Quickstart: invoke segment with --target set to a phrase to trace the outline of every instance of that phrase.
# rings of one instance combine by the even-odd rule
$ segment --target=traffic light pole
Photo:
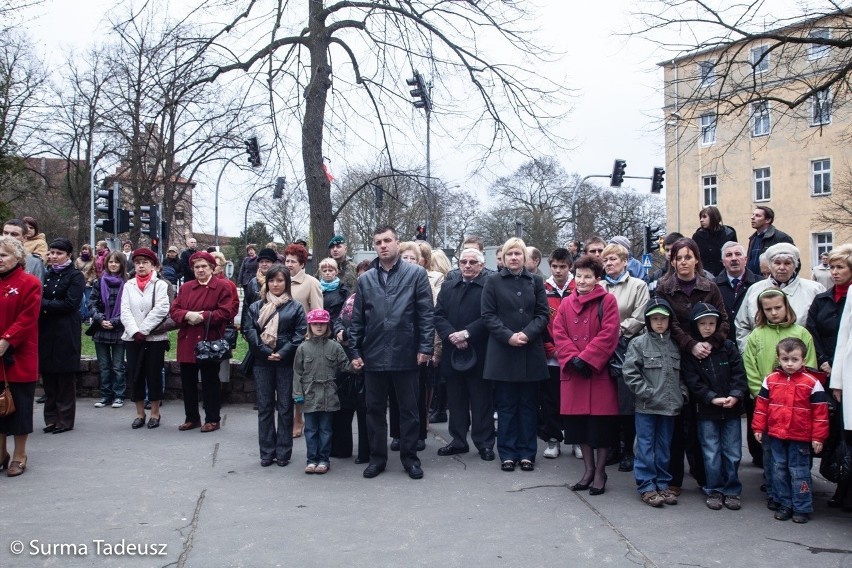
[[[218,222],[219,216],[219,186],[225,170],[227,166],[237,158],[239,156],[234,156],[226,161],[221,170],[216,183],[214,203],[214,243],[218,251],[219,243],[219,226]]]

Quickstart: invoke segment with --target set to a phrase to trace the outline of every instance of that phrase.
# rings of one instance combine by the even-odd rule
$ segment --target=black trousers
[[[127,382],[130,388],[132,402],[142,401],[146,399],[146,386],[148,395],[146,400],[153,401],[160,401],[163,397],[162,371],[164,364],[164,359],[168,346],[168,341],[137,342],[133,341],[125,343],[127,363]]]
[[[750,393],[746,398],[744,402],[747,420],[746,437],[748,449],[754,463],[762,468],[763,465],[763,452],[762,445],[756,439],[751,426],[753,418],[755,406],[755,399]]]
[[[202,397],[205,414],[205,422],[220,422],[220,412],[221,402],[219,374],[220,362],[200,364],[181,363],[180,367],[186,422],[200,422],[200,415],[198,407],[198,376],[200,370],[202,387]]]
[[[342,408],[332,414],[332,434],[331,457],[338,458],[347,458],[353,455],[353,436],[352,423],[353,419],[357,414],[358,432],[358,439],[357,458],[363,462],[369,460],[369,442],[366,423],[366,409],[360,406],[356,408]]]
[[[418,373],[418,383],[417,396],[418,412],[420,423],[418,434],[418,440],[426,440],[427,436],[428,420],[429,410],[426,406],[426,391],[430,380],[426,372],[426,366],[420,366]],[[393,381],[388,391],[389,401],[390,437],[396,439],[400,438],[399,409],[396,399]]]
[[[44,405],[44,419],[46,425],[54,425],[58,428],[73,429],[76,415],[76,378],[74,372],[70,373],[42,373],[43,384],[46,397]]]
[[[392,384],[395,399],[399,408],[400,460],[405,468],[415,464],[420,465],[416,450],[420,425],[418,403],[418,370],[407,371],[365,372],[365,392],[367,416],[367,428],[370,451],[370,464],[383,467],[387,465],[388,449],[387,399]]]
[[[548,366],[549,376],[547,380],[539,382],[538,401],[538,422],[537,433],[539,438],[545,442],[554,439],[561,443],[564,439],[560,409],[560,368],[556,366]]]
[[[682,413],[676,417],[672,441],[669,472],[672,476],[670,486],[682,487],[684,478],[684,455],[690,466],[690,472],[700,487],[706,486],[706,478],[702,450],[698,440],[697,425],[697,419],[694,404],[685,404],[682,409]]]
[[[450,445],[468,450],[467,435],[469,429],[475,447],[479,450],[486,449],[493,449],[495,443],[496,433],[494,426],[493,411],[493,383],[477,375],[454,375],[446,378],[447,404],[449,412],[448,431],[452,439]]]

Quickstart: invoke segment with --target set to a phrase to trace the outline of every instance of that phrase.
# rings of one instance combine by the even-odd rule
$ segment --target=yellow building
[[[802,276],[808,276],[820,253],[850,240],[850,231],[819,219],[820,212],[832,211],[831,199],[839,194],[831,182],[850,170],[852,149],[848,142],[852,125],[849,107],[832,104],[838,96],[838,86],[820,90],[827,78],[848,62],[848,55],[838,48],[819,43],[821,39],[845,37],[849,33],[845,13],[805,21],[789,27],[755,34],[752,38],[722,47],[710,48],[659,64],[664,68],[667,229],[691,236],[699,226],[698,211],[706,205],[716,205],[722,213],[723,223],[736,229],[739,240],[745,247],[752,232],[750,217],[755,205],[767,205],[775,211],[775,227],[791,235],[802,254]],[[817,43],[778,41],[778,37],[803,38]],[[805,101],[791,110],[788,103],[796,99]]]

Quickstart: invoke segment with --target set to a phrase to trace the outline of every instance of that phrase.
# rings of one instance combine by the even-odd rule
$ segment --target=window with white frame
[[[716,140],[716,114],[705,114],[700,117],[701,144],[706,146],[714,144]]]
[[[753,169],[754,179],[754,201],[767,201],[771,199],[771,191],[770,168],[765,168]]]
[[[831,194],[831,162],[829,158],[812,160],[811,164],[812,195],[817,196]]]
[[[811,126],[830,124],[831,120],[831,109],[830,90],[827,89],[816,92],[811,101]]]
[[[812,264],[815,265],[818,263],[820,256],[824,253],[829,253],[833,248],[833,232],[824,232],[822,233],[812,233],[812,251],[814,255],[812,259]]]
[[[706,87],[712,85],[715,81],[715,61],[702,61],[698,63],[698,67],[700,82],[700,87]]]
[[[768,46],[764,45],[750,49],[750,62],[753,68],[754,73],[763,73],[769,70],[769,59]]]
[[[183,225],[185,222],[185,214],[183,210],[175,210],[174,215],[174,221],[176,225]]]
[[[769,105],[768,101],[760,101],[751,104],[752,115],[752,137],[762,136],[769,135],[771,128],[771,121]]]
[[[703,202],[703,207],[712,206],[718,206],[717,185],[717,177],[714,173],[713,175],[708,175],[702,176]]]
[[[820,59],[829,55],[831,46],[819,44],[810,44],[808,55],[809,60],[813,60]],[[831,38],[830,30],[822,28],[823,29],[813,29],[808,35],[809,38],[827,40]]]

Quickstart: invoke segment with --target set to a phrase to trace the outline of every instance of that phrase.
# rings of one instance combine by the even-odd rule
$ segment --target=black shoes
[[[605,473],[604,477],[604,481],[603,486],[599,488],[595,488],[594,486],[589,486],[589,495],[595,496],[604,494],[607,480],[607,477]]]
[[[52,434],[59,434],[72,430],[72,428],[59,427],[55,427],[52,431]]]
[[[425,440],[418,440],[416,446],[416,451],[424,451],[426,447],[426,445]]]
[[[390,450],[393,451],[400,451],[400,442],[399,438],[393,438],[390,446]]]
[[[264,458],[266,459],[261,459],[260,462],[261,467],[268,467],[272,465],[275,460],[274,460],[270,458]]]
[[[417,464],[412,465],[405,469],[411,479],[419,479],[423,478],[424,474],[421,466]]]
[[[584,483],[582,481],[574,484],[570,487],[571,490],[576,492],[577,491],[583,491],[588,490],[592,482],[592,478],[588,482]]]
[[[143,415],[143,417],[138,417],[134,419],[131,425],[132,429],[139,429],[143,427],[146,423],[146,419]]]
[[[153,417],[153,416],[148,420],[147,427],[149,429],[151,429],[159,427],[160,423],[160,417]]]
[[[439,456],[449,456],[459,454],[468,453],[470,449],[466,448],[461,448],[450,444],[445,446],[438,449],[436,454]]]
[[[448,416],[446,412],[436,412],[429,415],[428,422],[433,424],[438,423],[444,423],[448,422]]]
[[[484,461],[493,461],[495,458],[495,454],[492,448],[484,448],[479,450],[480,458]]]
[[[516,465],[514,460],[504,460],[501,464],[501,470],[505,472],[513,472],[515,469]]]
[[[535,468],[535,463],[528,459],[522,459],[520,462],[520,469],[523,471],[533,471]]]
[[[370,479],[376,477],[385,470],[385,466],[381,466],[374,464],[369,464],[363,472],[363,477]],[[422,476],[422,470],[421,473]]]
[[[279,467],[284,467],[288,465],[289,464],[289,460],[285,459],[277,459],[276,462]]]
[[[774,516],[775,520],[784,521],[791,519],[793,516],[793,512],[791,508],[785,507],[780,507],[777,511]]]
[[[41,404],[45,403],[47,396],[45,395],[41,395],[43,396],[38,397],[35,402],[38,404]]]

